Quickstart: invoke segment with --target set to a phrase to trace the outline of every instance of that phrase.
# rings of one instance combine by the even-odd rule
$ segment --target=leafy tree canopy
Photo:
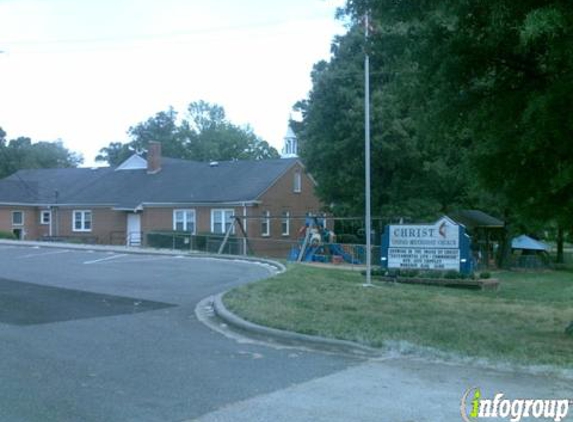
[[[573,210],[573,145],[569,139],[572,132],[573,64],[573,8],[567,0],[530,0],[517,2],[506,0],[400,0],[349,0],[341,13],[351,18],[354,23],[348,33],[334,41],[332,60],[315,65],[313,73],[313,88],[308,100],[299,103],[304,118],[300,131],[303,158],[318,180],[322,199],[355,210],[362,210],[363,146],[362,63],[365,49],[371,57],[372,97],[373,201],[375,212],[397,216],[408,214],[415,218],[431,212],[443,212],[456,206],[479,207],[491,212],[497,210],[509,220],[567,223]],[[367,10],[371,19],[371,37],[364,42],[362,23]]]
[[[20,137],[10,140],[6,140],[6,132],[0,128],[0,178],[6,177],[21,169],[52,168],[57,168],[76,167],[83,162],[83,158],[79,154],[70,151],[64,147],[62,141],[49,142],[43,141],[33,143],[31,139],[26,137]]]
[[[257,136],[249,126],[241,127],[233,124],[227,120],[223,107],[203,101],[192,102],[188,107],[186,117],[180,121],[177,117],[178,113],[172,108],[158,113],[145,121],[129,128],[128,133],[133,140],[128,143],[111,142],[107,147],[100,149],[100,155],[96,156],[96,161],[105,161],[112,165],[118,165],[135,152],[143,152],[150,141],[161,142],[163,155],[174,158],[190,159],[199,161],[247,159],[257,159],[278,158],[278,152],[266,142]]]
[[[371,105],[372,200],[373,214],[387,219],[398,218],[414,219],[431,218],[452,204],[460,201],[465,191],[459,188],[463,183],[463,173],[455,173],[449,165],[460,162],[459,151],[433,151],[433,147],[424,145],[414,116],[420,113],[421,105],[410,92],[413,79],[396,79],[395,74],[413,72],[411,64],[406,60],[394,63],[392,68],[382,66],[390,56],[400,51],[403,45],[387,43],[384,49],[370,51]],[[301,157],[318,182],[318,192],[324,202],[333,206],[333,211],[340,215],[361,215],[364,209],[364,35],[360,26],[356,24],[347,34],[336,39],[332,49],[331,61],[317,63],[312,71],[313,88],[308,99],[294,105],[303,114],[303,120],[297,128],[300,141]]]

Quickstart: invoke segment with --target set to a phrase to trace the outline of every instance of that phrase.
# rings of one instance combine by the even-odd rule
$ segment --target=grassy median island
[[[481,357],[524,364],[545,364],[570,367],[573,363],[573,336],[565,335],[565,328],[573,319],[573,271],[553,271],[530,273],[499,272],[494,275],[502,281],[498,291],[479,291],[418,285],[376,283],[376,288],[363,288],[364,277],[357,272],[317,268],[301,265],[291,265],[287,272],[270,279],[240,287],[226,294],[224,298],[225,305],[232,311],[253,323],[296,332],[354,341],[374,347],[383,347],[386,342],[404,341],[420,346],[425,346],[473,357]]]

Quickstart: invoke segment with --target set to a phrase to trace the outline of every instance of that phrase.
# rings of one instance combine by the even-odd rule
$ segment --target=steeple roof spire
[[[283,147],[281,155],[281,158],[294,158],[298,157],[298,140],[289,122],[286,133],[283,139]]]

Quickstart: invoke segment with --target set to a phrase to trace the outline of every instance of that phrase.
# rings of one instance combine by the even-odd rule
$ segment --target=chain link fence
[[[364,220],[360,218],[338,218],[319,216],[311,216],[295,217],[285,214],[280,216],[234,217],[226,226],[226,233],[193,233],[184,231],[166,230],[141,231],[128,233],[124,231],[114,231],[104,236],[51,236],[42,237],[44,241],[79,243],[86,244],[105,244],[121,246],[176,250],[183,252],[192,252],[280,259],[296,262],[310,262],[358,267],[366,264],[366,254]],[[372,263],[377,266],[380,261],[380,241],[384,225],[374,220],[372,235]]]
[[[310,262],[358,267],[365,265],[366,259],[366,239],[363,218],[338,218],[330,216],[310,216],[294,217],[284,213],[280,216],[237,217],[227,224],[228,233],[194,233],[170,230],[161,230],[127,233],[123,231],[115,231],[104,237],[88,236],[46,236],[40,239],[46,241],[91,244],[105,244],[149,248],[165,249],[213,254],[222,254],[242,256],[254,256],[302,262]],[[551,267],[573,267],[573,247],[567,243],[564,253],[565,264],[555,264],[555,248],[546,256],[512,254],[512,266],[517,268],[532,269]],[[375,218],[372,225],[371,241],[372,247],[372,264],[377,267],[380,263],[381,248],[380,243],[385,227],[383,221]],[[486,270],[495,266],[493,259],[495,254],[493,249],[489,254],[481,254],[491,259],[476,259],[476,270]],[[475,254],[485,248],[483,240],[477,239],[473,244]],[[491,241],[489,246],[494,248],[495,242]]]
[[[205,233],[194,234],[189,232],[166,230],[132,233],[115,232],[110,235],[110,244],[175,250],[185,252],[218,253],[241,256],[255,256],[301,262],[311,262],[336,265],[363,266],[366,261],[366,246],[363,219],[354,218],[346,219],[319,216],[289,217],[283,216],[277,217],[265,216],[233,218],[232,226],[227,224],[227,232],[223,234]],[[380,262],[380,237],[382,233],[375,224],[372,236],[372,261],[374,265]]]

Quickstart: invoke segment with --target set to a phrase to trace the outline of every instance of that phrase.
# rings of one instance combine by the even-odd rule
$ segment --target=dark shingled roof
[[[455,222],[462,224],[469,229],[480,228],[504,228],[504,222],[482,211],[478,210],[460,210],[455,212],[448,214]]]
[[[91,169],[85,168],[60,168],[56,169],[39,169],[21,170],[6,178],[0,181],[0,203],[45,204],[61,203],[62,199],[72,197],[76,192],[80,191],[90,184],[99,179],[107,173],[113,172],[113,169],[107,168]]]
[[[89,205],[107,205],[123,209],[134,209],[141,204],[228,203],[244,202],[256,200],[296,163],[298,159],[281,159],[273,160],[221,162],[214,166],[209,163],[163,158],[161,171],[155,174],[148,174],[146,169],[124,170],[116,171],[112,168],[89,169],[85,168],[28,170],[22,170],[0,182],[0,203],[58,204]],[[54,199],[58,191],[58,200]]]

